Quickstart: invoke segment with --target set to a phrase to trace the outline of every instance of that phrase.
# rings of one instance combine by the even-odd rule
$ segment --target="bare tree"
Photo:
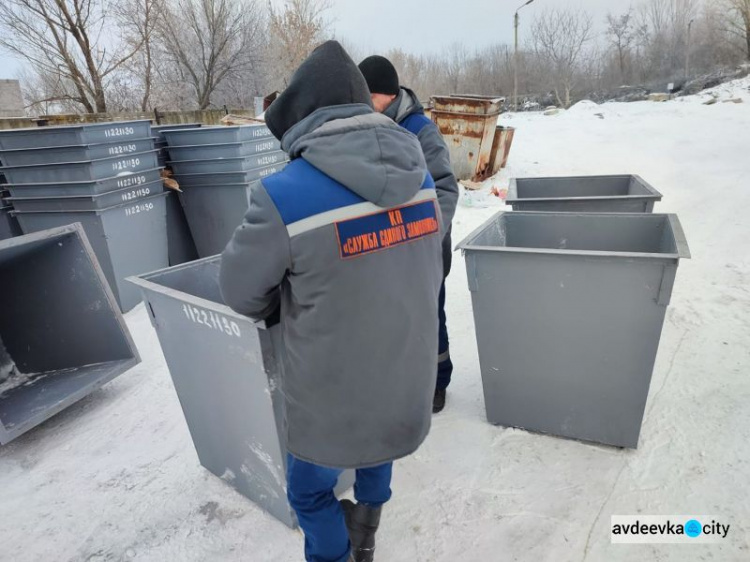
[[[540,14],[533,23],[531,35],[532,47],[539,60],[549,67],[554,83],[553,88],[559,104],[569,108],[571,100],[571,94],[575,86],[579,66],[585,54],[585,49],[592,36],[593,23],[590,15],[582,11],[573,9],[548,9]]]
[[[174,0],[167,6],[159,28],[159,39],[165,67],[160,70],[162,78],[168,77],[169,87],[188,86],[194,94],[195,102],[199,109],[207,109],[212,103],[212,96],[219,86],[230,77],[245,72],[251,72],[260,62],[259,52],[262,36],[263,18],[257,5],[254,1],[232,0]]]
[[[121,79],[128,82],[129,89],[136,91],[139,98],[138,105],[139,109],[145,112],[151,108],[151,100],[154,84],[157,44],[157,32],[164,25],[165,9],[165,0],[121,0],[112,7],[112,11],[128,45],[132,48],[139,47],[135,55],[124,66],[129,77]]]
[[[286,87],[292,74],[316,46],[324,40],[329,23],[325,16],[330,7],[328,0],[286,0],[282,9],[275,9],[269,2],[269,30],[272,42],[269,56],[270,60],[276,67],[276,73],[275,80],[277,88],[282,89]]]
[[[621,80],[626,80],[626,64],[630,51],[631,46],[635,40],[634,31],[632,25],[632,14],[629,10],[627,13],[617,16],[610,13],[606,16],[607,28],[607,36],[611,44],[616,51],[618,59],[620,75]]]
[[[112,25],[105,0],[4,0],[0,4],[0,46],[30,63],[45,80],[57,83],[50,93],[49,102],[71,102],[89,112],[106,112],[106,90],[107,80],[136,54],[141,46],[138,42],[128,45],[123,42]]]
[[[728,32],[742,41],[744,54],[748,62],[750,59],[750,0],[724,0],[727,12],[726,24],[726,28]]]

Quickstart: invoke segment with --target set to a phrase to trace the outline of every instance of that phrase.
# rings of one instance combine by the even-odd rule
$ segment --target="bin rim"
[[[515,254],[541,254],[561,256],[575,256],[613,258],[635,258],[668,260],[691,259],[691,254],[681,224],[677,215],[672,213],[657,213],[653,214],[633,213],[546,212],[541,211],[500,211],[482,224],[456,245],[455,250],[460,250],[464,253],[469,252],[493,252]],[[641,219],[647,219],[651,217],[660,217],[665,219],[669,222],[675,243],[676,253],[621,252],[543,248],[532,248],[497,246],[479,246],[472,243],[486,228],[495,223],[505,214],[513,216],[518,215],[543,216],[576,216],[609,218],[620,217],[629,217]]]
[[[640,175],[634,174],[608,174],[610,175],[590,176],[559,176],[527,177],[511,178],[509,184],[508,193],[506,198],[506,202],[511,203],[570,201],[638,200],[645,200],[661,201],[663,198],[663,194],[657,190],[649,183],[644,180]],[[522,198],[518,197],[517,180],[549,180],[564,179],[568,180],[587,179],[592,177],[612,179],[617,178],[634,178],[640,182],[646,189],[649,193],[638,195],[587,196],[568,196],[552,197]]]
[[[270,155],[281,153],[287,155],[282,149],[275,150],[263,153],[259,153],[246,156],[237,156],[213,158],[207,158],[183,160],[171,160],[166,163],[170,165],[175,164],[184,164],[202,162],[209,162],[240,161],[251,160],[258,157],[266,157]],[[217,146],[219,145],[191,145],[191,147],[199,147],[203,148]],[[269,167],[275,164],[269,164],[253,168],[247,171]],[[224,172],[227,173],[244,173],[244,171],[238,172]],[[186,147],[171,147],[181,149]],[[222,143],[225,144],[236,144],[234,143]]]
[[[266,320],[255,320],[248,316],[238,313],[225,304],[206,299],[153,282],[152,278],[163,274],[181,271],[198,265],[217,261],[221,262],[221,253],[196,260],[138,275],[127,277],[126,281],[139,287],[142,291],[147,290],[155,292],[176,300],[182,301],[215,311],[229,317],[254,324],[256,328],[266,330],[270,328]]]
[[[237,188],[241,187],[246,188],[251,186],[258,180],[252,180],[248,182],[234,183],[201,184],[185,186],[181,185],[180,192],[184,192],[191,189],[196,188],[200,189],[213,188],[221,188],[230,187]]]
[[[34,133],[44,134],[53,131],[67,131],[78,130],[88,128],[94,128],[118,126],[124,126],[132,124],[138,124],[146,122],[151,123],[151,119],[136,119],[138,120],[116,121],[110,121],[91,123],[84,123],[68,125],[60,125],[29,127],[14,129],[0,130],[0,134],[5,133],[19,134]],[[49,148],[56,148],[54,147],[46,147]]]
[[[0,167],[0,173],[6,170],[10,170],[27,169],[31,168],[35,169],[40,168],[58,166],[73,166],[88,165],[101,162],[116,160],[121,160],[127,158],[131,158],[160,152],[159,148],[136,153],[132,153],[124,155],[120,155],[103,158],[88,160],[70,162],[35,164],[29,164],[21,166],[4,166]]]
[[[70,224],[18,236],[0,241],[0,250],[26,243],[32,243],[48,239],[52,239],[58,236],[76,233],[86,253],[90,260],[102,290],[115,316],[122,333],[129,347],[133,357],[127,364],[129,369],[141,362],[141,357],[121,312],[120,307],[106,278],[100,264],[80,222],[75,222]]]
[[[75,195],[60,195],[21,197],[14,196],[5,198],[9,201],[30,201],[53,200],[70,200],[75,199],[92,200],[118,193],[149,186],[159,183],[163,184],[163,178],[159,178],[159,179],[133,186],[122,188],[99,194]]]
[[[122,140],[111,142],[103,142],[66,145],[47,147],[13,148],[15,149],[0,149],[0,154],[27,152],[47,151],[51,152],[56,150],[78,148],[89,148],[103,146],[121,145],[135,142],[151,140],[155,142],[160,138],[151,136],[152,137],[145,137],[131,138],[127,140]],[[118,156],[125,156],[128,154],[122,154]],[[134,155],[139,153],[130,153]],[[59,162],[63,164],[68,162]]]
[[[162,197],[166,197],[172,190],[166,191],[167,190],[136,200],[121,203],[100,209],[79,209],[57,210],[48,210],[26,211],[14,210],[10,213],[14,216],[19,215],[52,214],[77,213],[93,214],[100,215],[108,211],[122,207],[131,206]],[[134,189],[132,187],[125,189]],[[41,199],[48,199],[44,197]],[[141,184],[145,185],[149,184]]]
[[[8,183],[0,184],[0,188],[5,187],[23,187],[27,186],[31,187],[48,186],[57,186],[80,185],[87,184],[91,185],[98,184],[113,180],[126,178],[126,177],[138,175],[143,175],[151,172],[164,170],[165,166],[157,166],[157,167],[135,172],[130,171],[122,173],[122,174],[97,180],[75,181],[44,182],[24,183]],[[141,153],[133,153],[136,154],[143,154]]]
[[[173,129],[168,129],[159,131],[160,133],[181,134],[195,134],[195,129],[199,129],[202,131],[229,130],[238,130],[244,127],[259,127],[268,126],[264,123],[259,123],[255,124],[231,125],[205,125],[198,127],[185,127]]]

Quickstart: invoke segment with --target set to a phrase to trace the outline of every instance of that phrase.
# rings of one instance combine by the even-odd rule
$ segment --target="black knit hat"
[[[372,106],[369,90],[364,78],[354,62],[337,41],[327,41],[316,48],[294,73],[288,86],[269,107],[265,114],[266,124],[276,138],[280,140],[289,129],[318,109],[330,106],[353,104],[365,104]]]
[[[385,57],[374,55],[365,59],[359,64],[359,68],[366,80],[371,93],[393,95],[398,95],[400,90],[399,78],[396,70],[392,63]]]

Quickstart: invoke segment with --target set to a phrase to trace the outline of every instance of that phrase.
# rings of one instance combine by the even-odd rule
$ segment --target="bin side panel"
[[[474,314],[488,420],[492,423],[624,447],[636,447],[666,308],[657,304],[664,263],[659,261],[506,254],[476,253],[476,291],[472,292]]]
[[[33,245],[24,253],[25,246],[15,248],[17,255],[12,259],[0,261],[0,329],[6,348],[22,373],[40,373],[132,358],[133,354],[116,315],[112,311],[99,277],[87,253],[76,235],[69,235]]]
[[[154,291],[144,290],[144,295],[150,307],[161,345],[197,452],[202,465],[287,525],[294,526],[294,521],[286,497],[284,449],[274,413],[271,385],[263,363],[263,353],[257,331],[252,322],[228,318],[219,312],[190,304]]]
[[[242,222],[248,207],[249,186],[217,186],[212,188],[202,187],[187,188],[179,195],[182,203],[188,223],[200,257],[207,257],[219,254],[223,251],[236,229]]]
[[[101,215],[107,239],[107,243],[112,262],[113,276],[113,285],[117,287],[118,301],[123,312],[127,312],[141,302],[141,294],[137,287],[126,281],[128,277],[142,274],[146,272],[162,269],[168,266],[168,249],[166,215],[166,197],[169,193],[162,193],[128,205],[114,208],[106,211]]]
[[[191,233],[177,192],[170,192],[167,198],[167,227],[168,247],[169,265],[172,266],[192,261],[198,259],[198,253]]]

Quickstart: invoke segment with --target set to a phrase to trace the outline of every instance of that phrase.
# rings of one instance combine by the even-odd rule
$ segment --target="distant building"
[[[24,105],[19,80],[0,79],[0,117],[24,117]]]

